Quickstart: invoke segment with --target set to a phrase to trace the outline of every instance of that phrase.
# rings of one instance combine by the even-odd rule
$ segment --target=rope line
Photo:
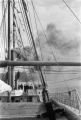
[[[81,21],[80,20],[72,9],[67,3],[65,0],[62,0],[67,7],[77,20],[80,24],[81,26]]]
[[[39,22],[41,26],[45,37],[48,42],[48,40],[46,34],[43,28],[42,24],[40,20],[37,12],[34,4],[32,0],[31,1],[31,2],[33,5],[34,10],[38,19]],[[55,55],[54,54],[52,50],[52,52],[53,56],[56,62],[57,62],[57,60]],[[57,63],[57,64],[58,64],[59,63]]]
[[[35,22],[37,33],[39,45],[41,53],[41,57],[43,61],[43,57],[41,47],[39,35],[38,30],[36,18],[35,14],[36,16],[33,3],[32,1],[32,5],[34,14]]]
[[[6,3],[6,7],[5,7],[2,19],[0,27],[0,35],[1,33],[2,27],[5,17],[5,15],[7,11],[7,7],[8,3]]]
[[[75,77],[77,78],[67,79],[62,81],[56,82],[55,83],[67,82],[68,81],[79,80],[81,81],[81,77]]]

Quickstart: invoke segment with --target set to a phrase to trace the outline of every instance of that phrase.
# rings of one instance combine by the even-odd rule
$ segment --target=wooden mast
[[[81,67],[81,62],[54,62],[50,61],[52,62],[44,61],[23,61],[25,62],[21,61],[10,61],[6,60],[8,61],[0,61],[0,67],[14,66],[68,66],[66,67],[71,66],[77,67],[77,66]]]
[[[11,60],[11,56],[10,43],[10,0],[8,0],[8,60]],[[8,66],[8,84],[11,85],[11,68],[12,67]]]
[[[35,59],[38,60],[39,60],[39,59],[36,48],[34,40],[32,33],[31,28],[28,17],[27,12],[27,8],[26,4],[24,0],[22,0],[22,2],[25,14],[28,25],[31,37],[34,49],[35,53]],[[38,65],[39,74],[43,88],[43,100],[44,102],[49,101],[49,100],[48,94],[46,90],[46,85],[42,71],[41,67],[39,66]]]
[[[13,49],[11,51],[11,55],[12,53],[11,57],[12,55],[11,60],[14,61],[15,53],[14,51],[15,47],[15,25],[14,16],[15,12],[14,9],[15,5],[15,1],[13,0]],[[11,84],[13,90],[15,77],[14,67],[12,65],[11,70],[11,79],[12,77]]]

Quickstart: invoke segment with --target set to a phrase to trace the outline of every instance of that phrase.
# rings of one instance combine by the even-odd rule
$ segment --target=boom
[[[25,62],[21,61],[12,61],[6,60],[8,61],[0,61],[0,67],[14,66],[81,66],[81,62],[55,62],[41,61],[23,61]]]

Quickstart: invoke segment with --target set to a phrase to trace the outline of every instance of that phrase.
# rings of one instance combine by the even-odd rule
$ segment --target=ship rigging
[[[33,33],[31,27],[30,20],[28,14],[28,8],[27,4],[25,0],[18,0],[18,4],[19,4],[20,11],[17,9],[16,2],[15,0],[12,1],[8,0],[7,5],[8,3],[8,12],[7,19],[8,17],[7,24],[8,25],[4,24],[4,29],[7,25],[8,29],[8,31],[7,36],[8,34],[7,43],[7,59],[6,57],[5,61],[0,61],[0,68],[4,67],[8,67],[8,84],[11,85],[12,89],[13,90],[14,90],[13,84],[14,80],[14,75],[12,74],[15,74],[14,69],[17,66],[24,66],[23,68],[26,66],[28,66],[29,70],[32,68],[29,66],[33,66],[36,71],[38,72],[40,79],[42,88],[42,92],[43,104],[45,108],[45,112],[43,109],[44,113],[41,113],[36,116],[41,119],[44,117],[47,118],[47,117],[51,120],[56,120],[56,115],[57,113],[60,114],[60,117],[63,113],[63,115],[68,116],[65,114],[70,112],[66,112],[69,111],[67,107],[63,105],[62,108],[60,104],[51,100],[50,99],[49,93],[47,89],[47,86],[44,75],[42,68],[42,67],[47,66],[81,66],[81,63],[74,62],[57,62],[57,61],[54,55],[54,58],[56,62],[40,61],[38,53],[36,47],[35,41],[33,35]],[[31,50],[33,54],[33,60],[28,60],[23,42],[23,38],[21,34],[22,32],[19,25],[17,18],[19,19],[22,24],[21,20],[22,22],[23,20],[24,27],[26,32],[27,38],[26,40],[28,40],[29,37],[29,42],[31,45]],[[16,98],[17,95],[13,95],[13,91],[12,94],[10,98],[10,93],[8,93],[8,101],[12,109],[12,107],[13,107],[17,105],[18,107],[18,108],[16,108],[16,113],[18,109],[20,105],[18,102],[18,104],[15,104],[14,102],[14,106],[11,104],[13,104],[10,99],[11,98]],[[5,119],[6,118],[6,114],[8,114],[7,117],[10,119],[16,117],[10,110],[11,114],[11,116],[9,116],[10,114],[5,111],[4,108],[4,105],[1,104],[2,108],[3,111],[4,109],[5,112],[5,114],[1,116]],[[24,113],[23,112],[25,108],[26,110],[28,109],[23,107],[23,111],[19,111],[24,114],[20,117],[24,118],[25,117],[29,117],[29,116],[26,116],[26,115],[28,111],[27,111]],[[15,60],[15,55],[17,55],[22,59]],[[22,20],[19,18],[18,18],[17,14],[21,14],[22,18]],[[16,50],[16,46],[19,47],[19,54]],[[26,57],[24,57],[21,52],[22,48],[25,56]],[[74,118],[77,116],[72,112],[70,114],[74,116]],[[25,97],[27,101],[28,94],[26,96],[27,92],[24,97]],[[38,111],[35,111],[34,117],[34,119]],[[17,89],[17,85],[15,81],[15,89]],[[32,1],[31,3],[34,10],[34,5]],[[68,92],[69,96],[71,96],[71,92]],[[23,106],[27,105],[27,103],[21,105],[23,105]],[[38,103],[37,106],[36,110],[38,110]],[[71,115],[69,119],[69,120],[72,119]],[[11,13],[12,14],[13,12],[12,18],[11,19]],[[5,103],[6,108],[7,107],[7,103]],[[12,50],[11,47],[11,41],[12,43]],[[32,116],[31,114],[30,116],[30,110],[29,113],[30,117]],[[32,107],[36,105],[32,104]],[[19,117],[19,114],[17,114],[17,117]],[[12,13],[11,12],[11,7],[12,9]],[[12,19],[12,20],[14,22],[11,22],[11,20]],[[11,36],[11,32],[12,34],[12,39]],[[4,9],[4,13],[5,15],[5,11]],[[80,118],[75,119],[77,120]],[[17,42],[17,43],[15,42],[16,40]],[[23,60],[23,61],[20,60],[24,59]],[[22,99],[24,98],[22,97],[21,97]],[[66,111],[63,111],[65,110],[66,108]],[[37,96],[36,97],[38,100]],[[4,21],[6,21],[5,19]],[[11,26],[12,24],[12,28]],[[30,103],[29,105],[31,105]],[[16,79],[15,80],[16,82]],[[17,94],[17,91],[16,92]],[[35,98],[35,95],[34,96]],[[56,106],[53,106],[54,105]],[[25,116],[24,115],[25,113]]]

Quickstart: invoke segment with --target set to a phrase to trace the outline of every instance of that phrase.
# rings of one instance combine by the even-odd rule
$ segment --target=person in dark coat
[[[48,120],[57,120],[57,117],[60,116],[60,118],[64,117],[68,120],[81,120],[81,117],[80,117],[76,114],[63,104],[55,101],[51,99],[50,100],[50,101],[46,103],[44,103],[45,107],[47,112],[43,113],[42,114],[37,116],[37,117],[48,118],[50,119]]]

